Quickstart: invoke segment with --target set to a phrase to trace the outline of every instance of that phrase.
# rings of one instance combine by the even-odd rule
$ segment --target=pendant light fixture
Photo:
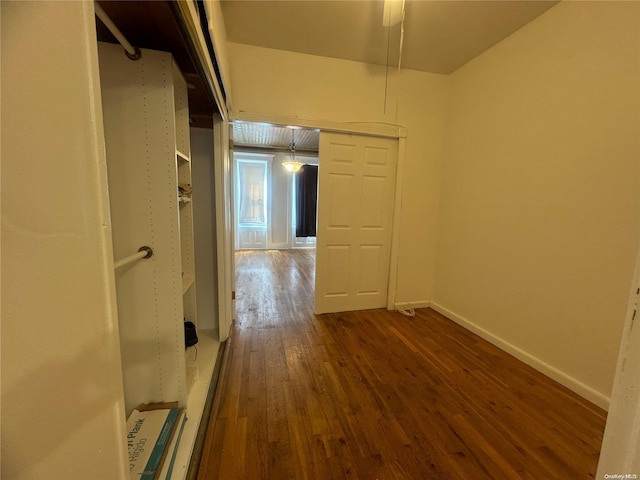
[[[292,140],[289,146],[290,154],[290,159],[287,160],[281,163],[288,171],[294,173],[300,170],[303,165],[304,164],[296,160],[295,155],[295,129],[291,128],[292,136]]]

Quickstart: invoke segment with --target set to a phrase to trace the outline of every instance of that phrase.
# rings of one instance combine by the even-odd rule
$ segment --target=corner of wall
[[[470,320],[452,311],[435,301],[430,302],[431,308],[451,320],[479,336],[490,343],[512,355],[523,362],[561,384],[589,401],[602,408],[608,410],[610,400],[608,396],[594,389],[547,363],[541,359],[518,347],[498,336],[481,327]]]

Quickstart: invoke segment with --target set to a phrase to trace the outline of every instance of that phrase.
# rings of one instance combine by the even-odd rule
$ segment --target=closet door
[[[320,138],[319,195],[315,298],[315,313],[322,313],[379,308],[386,307],[389,271],[397,148],[397,140],[393,139],[323,132]]]

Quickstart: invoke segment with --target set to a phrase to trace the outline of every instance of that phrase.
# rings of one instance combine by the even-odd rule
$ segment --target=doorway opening
[[[310,233],[294,226],[301,227],[298,208],[293,215],[293,205],[300,201],[303,183],[295,173],[296,184],[283,160],[292,157],[274,146],[273,129],[278,129],[286,135],[306,131],[292,127],[275,127],[263,124],[239,123],[237,135],[234,127],[234,139],[237,176],[235,198],[237,252],[241,251],[239,231],[246,240],[247,250],[279,251],[296,248],[296,239],[318,236],[315,243],[317,258],[315,276],[313,305],[315,314],[390,307],[393,303],[394,265],[392,252],[394,216],[397,212],[396,193],[396,169],[400,143],[397,136],[374,133],[357,133],[349,131],[311,131],[317,134],[315,157],[322,168],[317,168],[312,197],[314,205],[312,221]],[[249,162],[244,166],[239,155],[252,153],[267,156],[260,167],[250,164],[253,174],[242,174],[240,169],[249,168]],[[284,213],[286,235],[283,246],[277,246],[283,239],[278,237],[274,213]],[[276,207],[277,191],[275,178],[284,175],[284,196],[286,207]],[[246,138],[259,138],[263,143],[258,152],[254,143]],[[242,130],[251,128],[263,131],[249,135]],[[248,179],[241,185],[237,182],[243,175]],[[248,219],[255,224],[242,223],[239,219]],[[305,161],[310,170],[316,167]],[[258,209],[257,217],[252,209]]]
[[[317,172],[319,161],[319,130],[294,127],[286,127],[246,122],[235,122],[233,126],[234,192],[234,240],[235,250],[285,250],[299,248],[316,248],[317,205]],[[281,165],[292,158],[292,148],[294,149],[295,159],[302,164],[302,168],[293,173]]]
[[[235,220],[233,224],[234,237],[237,313],[237,320],[253,318],[251,314],[257,307],[269,305],[268,290],[289,290],[294,303],[306,298],[308,308],[313,309],[317,212],[317,176],[319,161],[319,130],[315,129],[235,121],[232,125],[233,151],[233,203]],[[301,168],[293,173],[282,164],[292,160],[302,163]]]

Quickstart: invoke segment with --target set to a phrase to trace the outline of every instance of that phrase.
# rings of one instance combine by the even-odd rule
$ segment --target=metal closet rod
[[[123,47],[127,56],[131,59],[135,60],[141,57],[139,48],[134,47],[130,44],[122,33],[102,8],[97,2],[94,2],[95,11],[96,15]]]
[[[150,257],[153,255],[153,251],[150,247],[146,246],[141,246],[137,253],[133,254],[122,259],[114,263],[114,270],[120,268],[128,264],[140,259],[145,259]]]

